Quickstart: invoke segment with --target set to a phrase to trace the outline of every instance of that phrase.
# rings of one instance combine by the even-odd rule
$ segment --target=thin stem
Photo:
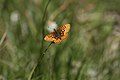
[[[55,42],[51,42],[45,50],[44,53],[46,53],[46,52],[51,45],[51,44]]]
[[[36,68],[38,64],[37,62],[33,67],[33,68],[28,78],[28,80],[32,80],[31,79]]]
[[[46,52],[50,46],[53,42],[51,42],[45,50],[43,53],[43,46],[44,44],[43,43],[44,39],[42,38],[41,46],[40,53],[41,55],[38,57],[38,61],[37,62],[34,66],[28,78],[28,80],[32,80],[30,79],[32,78],[34,73],[35,73],[35,71],[38,66],[38,64],[41,64],[41,62]],[[46,17],[45,19],[46,15],[46,12],[49,4],[51,0],[48,0],[48,2],[45,8],[42,19],[42,37],[44,34],[44,28]],[[41,53],[42,53],[43,54],[41,54]]]
[[[51,42],[48,46],[43,53],[39,58],[39,60],[37,62],[34,66],[28,78],[28,80],[31,80],[32,77],[34,72],[35,72],[36,69],[38,65],[38,63],[41,64],[41,62],[46,52],[52,44],[54,42]]]
[[[43,14],[42,21],[42,26],[44,27],[46,18],[44,17],[46,17],[47,9],[48,6],[51,0],[49,0],[45,8],[45,10]],[[42,29],[42,33],[44,36],[44,29],[43,27]]]
[[[42,55],[40,56],[38,61],[40,64],[46,52],[53,42],[51,42],[48,46],[43,53],[44,54],[40,54]]]
[[[44,35],[44,29],[45,23],[46,17],[45,19],[46,16],[47,8],[51,0],[48,0],[48,2],[45,8],[42,19],[42,37]],[[42,39],[40,52],[41,55],[43,53],[44,55],[43,49],[44,41],[43,37]],[[38,59],[39,60],[41,57],[38,58]]]
[[[1,46],[3,42],[4,42],[7,35],[7,32],[5,32],[0,41],[0,46]]]

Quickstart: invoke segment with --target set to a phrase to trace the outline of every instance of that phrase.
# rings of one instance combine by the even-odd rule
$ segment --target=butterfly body
[[[44,40],[49,41],[53,41],[54,43],[58,43],[58,44],[63,40],[67,38],[69,30],[70,30],[70,24],[66,24],[60,27],[57,28],[59,29],[54,29],[54,32],[51,33],[45,36]]]
[[[57,38],[61,39],[61,35],[60,32],[58,32],[55,28],[54,31],[56,38]]]

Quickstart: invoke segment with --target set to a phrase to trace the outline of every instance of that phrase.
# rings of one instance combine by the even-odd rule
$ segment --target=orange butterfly
[[[70,30],[70,24],[66,24],[62,26],[57,28],[57,29],[58,30],[54,29],[54,32],[52,32],[44,37],[44,40],[49,41],[53,41],[53,42],[58,44],[63,40],[67,38],[69,30]]]

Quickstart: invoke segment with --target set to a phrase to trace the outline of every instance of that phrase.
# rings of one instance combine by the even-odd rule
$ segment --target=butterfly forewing
[[[55,37],[55,32],[53,32],[45,36],[44,40],[49,41],[54,41]]]
[[[44,40],[49,41],[53,41],[54,43],[58,43],[58,45],[61,41],[62,40],[58,38],[55,34],[55,32],[53,32],[45,36]]]
[[[64,25],[58,28],[57,30],[60,34],[62,36],[66,35],[69,31],[70,29],[70,24],[65,24],[67,25]]]

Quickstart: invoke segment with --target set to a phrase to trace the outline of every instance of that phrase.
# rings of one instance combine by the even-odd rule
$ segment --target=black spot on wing
[[[60,36],[64,36],[65,28],[66,30],[66,25],[63,26],[59,27],[58,27],[57,31],[59,32]]]
[[[64,36],[64,31],[61,31],[60,34],[62,36]]]

